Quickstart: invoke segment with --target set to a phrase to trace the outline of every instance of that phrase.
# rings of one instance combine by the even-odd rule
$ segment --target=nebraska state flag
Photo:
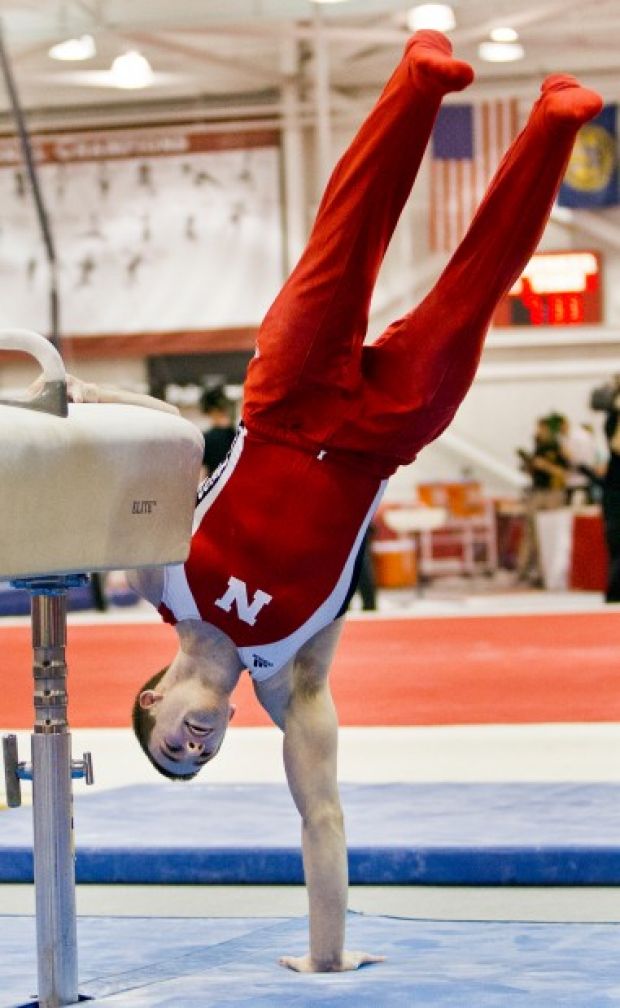
[[[620,202],[617,136],[617,104],[605,105],[598,116],[580,128],[558,197],[559,206],[587,209],[616,205]]]

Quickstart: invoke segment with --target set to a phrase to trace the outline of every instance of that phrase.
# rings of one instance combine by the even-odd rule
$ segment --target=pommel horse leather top
[[[26,401],[0,403],[0,510],[4,532],[0,539],[0,577],[9,579],[184,562],[188,552],[202,450],[202,436],[189,421],[166,412],[133,405],[101,404],[69,404],[67,411],[62,393],[57,399],[59,415],[45,411],[59,386],[63,394],[65,375],[62,360],[48,341],[33,332],[0,332],[0,349],[20,349],[34,356],[42,366],[44,383],[43,405]]]

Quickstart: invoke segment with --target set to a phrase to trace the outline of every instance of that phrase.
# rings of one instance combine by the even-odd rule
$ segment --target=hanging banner
[[[617,117],[617,105],[606,105],[597,117],[580,128],[558,197],[558,204],[565,207],[587,209],[617,205],[620,200],[618,162]]]
[[[257,325],[283,282],[278,136],[275,132],[217,133],[174,127],[167,129],[122,130],[34,139],[34,149],[57,252],[61,298],[61,329],[66,334],[121,334],[178,331]],[[16,141],[0,141],[0,326],[30,328],[45,332],[48,318],[48,273],[28,181]]]

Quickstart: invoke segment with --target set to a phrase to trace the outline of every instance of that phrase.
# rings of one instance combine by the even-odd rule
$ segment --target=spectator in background
[[[566,503],[571,504],[590,504],[600,501],[601,471],[601,463],[593,427],[587,424],[571,424],[566,417],[558,415],[558,438],[561,450],[569,465],[566,476]]]
[[[210,426],[203,434],[204,442],[203,465],[207,476],[211,475],[224,460],[227,456],[236,435],[236,428],[233,422],[234,405],[227,397],[222,386],[204,388],[200,400],[201,412],[206,415],[210,422]]]
[[[536,520],[538,512],[562,507],[565,503],[566,480],[569,463],[561,449],[557,428],[551,416],[538,419],[532,452],[518,451],[521,461],[521,468],[530,476],[531,484],[525,495],[525,518],[523,535],[517,563],[517,580],[541,588],[543,584]]]
[[[602,507],[608,556],[608,578],[606,597],[606,602],[620,602],[620,375],[616,375],[610,384],[594,391],[591,400],[591,408],[607,413],[604,428],[610,451],[609,459],[603,479]]]

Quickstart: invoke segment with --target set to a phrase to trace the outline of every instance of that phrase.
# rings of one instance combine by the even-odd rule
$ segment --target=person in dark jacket
[[[230,450],[236,434],[236,428],[233,423],[233,404],[227,397],[222,386],[203,389],[200,401],[201,410],[208,418],[210,422],[210,428],[203,433],[204,443],[203,465],[207,476],[211,475],[226,458]]]
[[[607,412],[604,429],[610,452],[609,459],[603,480],[602,507],[608,556],[608,575],[606,597],[607,602],[620,602],[620,375],[615,375],[611,398]]]

